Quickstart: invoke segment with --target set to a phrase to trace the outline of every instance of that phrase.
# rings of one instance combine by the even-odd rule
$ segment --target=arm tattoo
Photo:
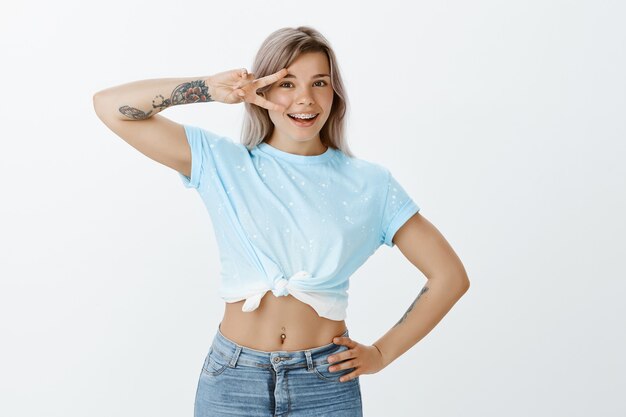
[[[422,296],[421,295],[428,291],[428,287],[424,286],[416,298],[411,304],[408,309],[403,316],[393,327],[395,327],[405,321],[409,313],[413,308],[418,299]]]
[[[150,117],[154,109],[164,110],[164,109],[174,105],[186,104],[200,102],[209,102],[214,101],[210,95],[204,80],[195,80],[190,82],[186,82],[176,87],[173,91],[170,98],[166,98],[159,93],[152,102],[152,109],[147,112],[126,105],[119,108],[119,111],[128,118],[136,120],[143,120]]]

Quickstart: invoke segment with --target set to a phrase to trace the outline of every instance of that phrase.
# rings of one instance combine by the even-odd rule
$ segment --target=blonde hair
[[[262,44],[257,53],[251,71],[257,79],[272,74],[288,66],[300,55],[309,52],[324,52],[328,58],[330,69],[331,85],[334,91],[333,102],[329,116],[325,124],[320,131],[321,142],[325,145],[340,150],[348,156],[354,156],[348,147],[345,136],[345,120],[348,108],[347,96],[335,55],[327,39],[316,30],[307,26],[302,26],[295,28],[284,28],[277,30],[269,35]],[[269,138],[273,131],[274,125],[269,116],[268,110],[259,106],[245,102],[245,112],[241,137],[243,145],[250,149]],[[268,85],[258,90],[256,94],[264,92],[272,86]]]

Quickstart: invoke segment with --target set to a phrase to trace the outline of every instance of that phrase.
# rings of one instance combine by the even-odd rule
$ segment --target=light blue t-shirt
[[[241,310],[248,312],[257,308],[266,292],[271,290],[276,297],[290,295],[312,307],[320,316],[333,320],[345,320],[348,301],[349,277],[383,244],[393,248],[392,239],[397,230],[420,209],[386,168],[378,164],[347,156],[339,150],[329,147],[323,154],[310,156],[288,153],[263,142],[249,151],[244,145],[196,126],[184,125],[192,156],[190,178],[179,172],[185,187],[197,189],[209,213],[220,252],[221,274],[220,296],[227,303],[246,300]]]

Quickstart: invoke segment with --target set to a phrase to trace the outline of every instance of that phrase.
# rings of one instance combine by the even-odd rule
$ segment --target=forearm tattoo
[[[414,306],[418,300],[428,289],[427,285],[425,285],[420,292],[416,298],[411,304],[408,309],[403,316],[393,327],[395,327],[405,321],[409,313],[414,307]]]
[[[170,98],[166,98],[159,93],[152,102],[152,109],[147,112],[126,105],[119,108],[119,111],[128,118],[136,120],[141,120],[149,118],[152,114],[154,109],[161,111],[171,106],[176,105],[200,102],[209,102],[214,101],[210,95],[207,86],[203,80],[195,80],[190,82],[186,82],[176,87],[173,91]]]

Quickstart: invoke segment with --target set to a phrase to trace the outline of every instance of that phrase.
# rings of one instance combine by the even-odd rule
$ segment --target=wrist
[[[385,356],[379,347],[374,343],[375,344],[372,344],[378,351],[381,356],[383,364],[383,367],[386,367],[388,364],[385,358]]]
[[[206,76],[208,77],[203,77],[202,79],[208,90],[209,95],[211,98],[211,100],[214,100],[213,97],[215,89],[214,88],[214,80],[212,76]]]

